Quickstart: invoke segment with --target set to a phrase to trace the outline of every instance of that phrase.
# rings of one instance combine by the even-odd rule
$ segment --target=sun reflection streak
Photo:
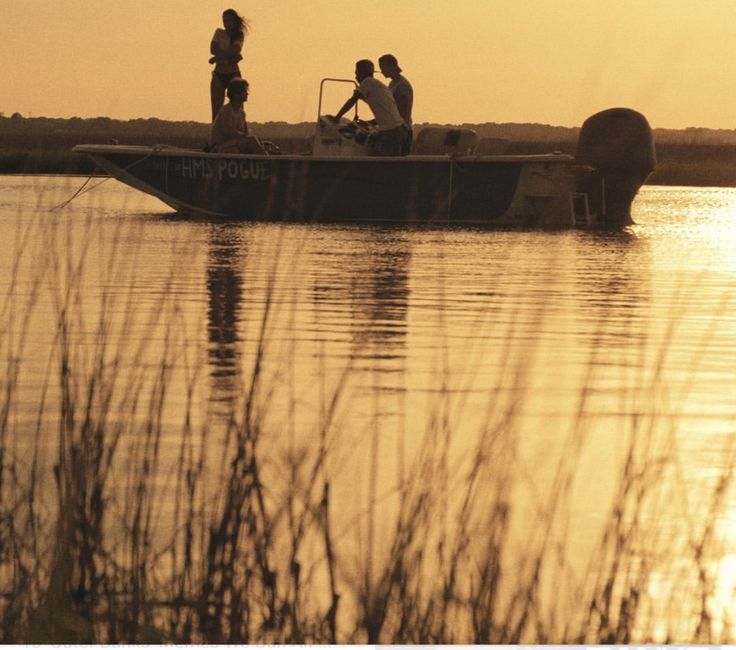
[[[630,230],[635,236],[658,241],[666,241],[669,247],[684,242],[693,247],[693,254],[699,257],[703,266],[731,272],[736,268],[736,194],[736,188],[689,188],[649,187],[636,200],[633,210],[633,216],[636,223]],[[662,201],[662,193],[667,193],[667,202]]]

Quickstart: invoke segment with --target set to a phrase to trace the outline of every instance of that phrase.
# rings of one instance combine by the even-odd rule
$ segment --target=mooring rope
[[[100,185],[114,177],[110,175],[107,176],[94,185],[86,189],[85,188],[88,183],[94,178],[94,172],[101,167],[96,166],[93,174],[88,177],[77,191],[67,200],[49,209],[49,211],[55,211],[63,208],[70,204],[75,199],[83,194],[99,187]],[[144,161],[155,154],[161,151],[161,147],[153,147],[153,151],[142,158],[134,161],[125,167],[121,168],[123,172],[130,169],[134,166]]]
[[[59,204],[49,209],[49,211],[55,211],[61,209],[65,207],[69,204],[76,198],[82,194],[92,190],[111,178],[113,176],[108,176],[103,179],[95,185],[85,190],[86,185],[91,181],[94,176],[92,175],[86,179],[82,185],[70,198]]]

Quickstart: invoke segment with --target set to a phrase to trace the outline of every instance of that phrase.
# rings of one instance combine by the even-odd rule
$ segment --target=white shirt
[[[395,101],[391,92],[385,85],[378,80],[372,77],[366,77],[360,84],[358,88],[361,97],[367,102],[377,121],[379,131],[384,131],[393,129],[403,125],[404,121],[398,111]]]

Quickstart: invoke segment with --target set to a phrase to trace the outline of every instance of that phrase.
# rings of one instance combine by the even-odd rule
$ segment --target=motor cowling
[[[652,131],[645,117],[636,111],[625,108],[612,108],[598,113],[588,118],[581,127],[575,155],[577,163],[593,168],[602,182],[599,192],[600,202],[599,208],[604,222],[613,225],[632,224],[631,205],[637,193],[656,166],[656,156]],[[582,187],[581,192],[589,188]]]

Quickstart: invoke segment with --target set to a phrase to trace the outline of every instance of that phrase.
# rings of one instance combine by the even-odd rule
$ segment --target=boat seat
[[[470,129],[432,126],[422,128],[419,132],[414,141],[411,154],[420,155],[440,155],[457,154],[466,155],[472,152],[476,144],[476,132]]]
[[[477,144],[473,153],[477,155],[503,155],[508,153],[509,141],[502,138],[485,137],[480,139]]]

